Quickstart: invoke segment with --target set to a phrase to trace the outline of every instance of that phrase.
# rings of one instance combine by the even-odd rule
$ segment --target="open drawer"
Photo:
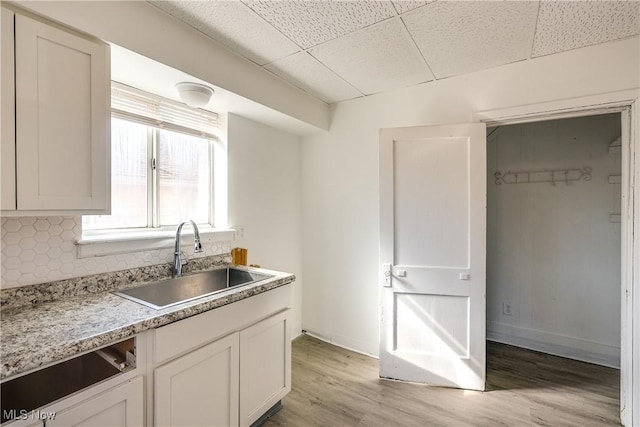
[[[37,409],[122,373],[135,369],[135,337],[92,352],[84,354],[28,374],[12,379],[0,384],[1,412],[1,423],[20,417],[32,410]]]

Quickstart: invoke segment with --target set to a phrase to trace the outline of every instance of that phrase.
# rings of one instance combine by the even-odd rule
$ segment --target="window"
[[[83,216],[83,231],[100,233],[100,230],[153,229],[170,228],[187,219],[192,219],[200,224],[213,224],[213,145],[217,139],[217,115],[188,107],[113,82],[112,88],[111,157],[112,215]]]

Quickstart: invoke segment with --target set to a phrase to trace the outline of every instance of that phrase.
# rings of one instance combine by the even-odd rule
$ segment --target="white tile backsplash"
[[[171,262],[173,257],[171,248],[140,252],[79,259],[76,254],[76,240],[82,236],[82,219],[79,215],[72,217],[26,217],[1,219],[1,241],[0,262],[1,268],[0,287],[4,289],[102,273]],[[184,247],[187,258],[216,255],[230,252],[231,242],[214,242],[203,244],[204,253],[194,254],[191,246]]]

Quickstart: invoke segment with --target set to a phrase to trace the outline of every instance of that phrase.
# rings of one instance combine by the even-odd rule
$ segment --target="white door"
[[[482,124],[463,124],[459,125],[386,129],[380,130],[380,248],[381,314],[380,377],[484,391],[485,386],[486,192],[486,126]]]

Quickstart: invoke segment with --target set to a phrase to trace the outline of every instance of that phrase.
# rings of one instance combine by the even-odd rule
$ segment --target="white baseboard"
[[[620,368],[620,348],[613,346],[561,335],[494,322],[487,321],[487,340],[515,346],[590,363],[616,368]],[[374,358],[378,358],[377,355],[365,352],[345,342],[344,337],[335,337],[309,330],[303,330],[302,333],[330,344]]]
[[[378,355],[366,352],[345,344],[340,340],[335,340],[331,338],[326,335],[309,330],[303,329],[302,333],[310,336],[317,339],[353,352],[365,355],[366,356],[378,359]]]
[[[616,368],[620,368],[620,348],[614,346],[556,334],[495,322],[487,321],[487,340],[511,345],[595,364]]]

